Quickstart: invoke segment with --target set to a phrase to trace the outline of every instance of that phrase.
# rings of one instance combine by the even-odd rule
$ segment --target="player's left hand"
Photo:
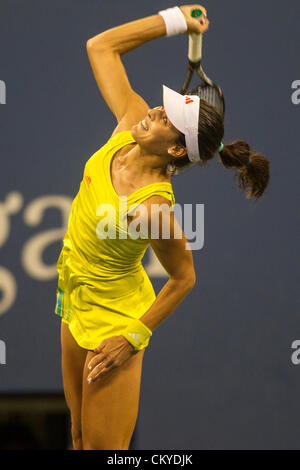
[[[123,335],[119,335],[104,339],[97,348],[94,349],[95,356],[89,361],[88,367],[91,371],[87,377],[88,383],[92,383],[101,378],[115,368],[121,365],[130,357],[138,352],[127,340]]]

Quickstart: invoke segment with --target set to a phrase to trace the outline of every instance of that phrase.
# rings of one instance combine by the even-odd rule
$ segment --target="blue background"
[[[215,157],[204,170],[193,168],[171,180],[177,203],[205,204],[205,242],[202,250],[193,252],[198,285],[155,332],[145,353],[136,444],[138,449],[299,449],[299,401],[300,367],[291,362],[292,342],[299,338],[299,262],[298,258],[299,216],[299,105],[292,103],[292,83],[299,79],[299,31],[300,3],[295,0],[283,3],[276,0],[224,1],[211,0],[205,4],[211,24],[203,42],[203,64],[209,75],[221,84],[226,100],[225,143],[241,138],[268,157],[271,163],[271,181],[263,197],[255,204],[248,201],[237,187],[231,171],[225,169]],[[0,244],[0,265],[11,273],[17,286],[16,298],[11,307],[0,315],[0,339],[6,343],[6,365],[0,365],[0,393],[61,392],[59,319],[53,314],[57,279],[55,267],[65,229],[67,209],[79,188],[85,162],[111,135],[116,122],[99,92],[86,53],[87,39],[111,27],[155,13],[175,4],[169,1],[128,1],[64,0],[38,1],[2,0],[0,23],[0,79],[6,83],[6,104],[0,105],[0,148],[1,152],[0,193],[0,231],[9,220],[8,234]],[[179,90],[185,73],[188,36],[157,39],[122,57],[132,86],[153,107],[161,104],[162,83]],[[42,252],[42,261],[49,271],[45,278],[30,275],[23,261],[26,243],[42,233],[53,234],[53,239]],[[25,211],[36,201],[46,201],[41,217],[30,225]],[[15,193],[21,206],[8,216],[3,215],[8,196]],[[166,281],[167,277],[150,277],[157,294]],[[6,284],[0,274],[0,306]],[[149,257],[149,249],[143,259],[146,267]]]

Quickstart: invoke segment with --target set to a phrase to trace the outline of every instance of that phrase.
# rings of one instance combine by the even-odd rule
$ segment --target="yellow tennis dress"
[[[118,196],[112,184],[110,170],[112,157],[119,149],[135,141],[130,130],[116,134],[87,161],[79,190],[73,201],[69,218],[67,231],[63,239],[63,246],[57,262],[58,281],[55,313],[67,323],[74,338],[81,347],[92,350],[105,338],[122,334],[131,320],[141,318],[157,298],[151,282],[141,262],[149,243],[147,238],[134,238],[128,230],[126,214],[152,195],[161,195],[170,201],[172,207],[175,202],[171,182],[158,182],[146,185],[128,196]],[[107,237],[107,226],[110,231]]]

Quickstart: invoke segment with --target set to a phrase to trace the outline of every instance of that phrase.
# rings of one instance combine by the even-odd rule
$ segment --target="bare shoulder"
[[[178,228],[171,205],[171,203],[167,198],[160,195],[152,195],[136,207],[131,215],[127,215],[130,222],[136,218],[145,226],[150,240],[155,232],[155,238],[161,239],[163,236],[163,231],[167,230],[171,238],[174,238],[174,233]],[[181,229],[178,230],[181,234]]]
[[[153,211],[158,210],[156,211],[162,210],[166,208],[171,208],[171,202],[166,197],[159,195],[153,195],[146,199],[143,203],[144,206],[149,209]]]
[[[153,217],[155,214],[162,210],[171,208],[171,202],[167,198],[160,195],[151,195],[140,204],[134,208],[133,215],[127,215],[132,220],[137,217],[139,217],[143,219],[147,219],[148,222],[151,222],[151,216]]]

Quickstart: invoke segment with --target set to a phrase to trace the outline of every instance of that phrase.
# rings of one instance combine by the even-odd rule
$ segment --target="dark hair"
[[[219,154],[221,163],[227,168],[235,170],[235,179],[237,180],[239,188],[246,191],[246,198],[257,198],[261,197],[269,182],[269,160],[261,154],[251,150],[248,144],[242,140],[237,140],[225,146]],[[199,112],[198,141],[199,151],[202,161],[201,166],[213,158],[216,153],[217,153],[224,135],[224,122],[222,117],[216,109],[205,101],[201,99],[201,104]],[[189,161],[187,154],[186,156],[174,159],[172,163],[173,173],[177,174],[195,164]],[[178,143],[186,147],[184,134],[180,133]]]

